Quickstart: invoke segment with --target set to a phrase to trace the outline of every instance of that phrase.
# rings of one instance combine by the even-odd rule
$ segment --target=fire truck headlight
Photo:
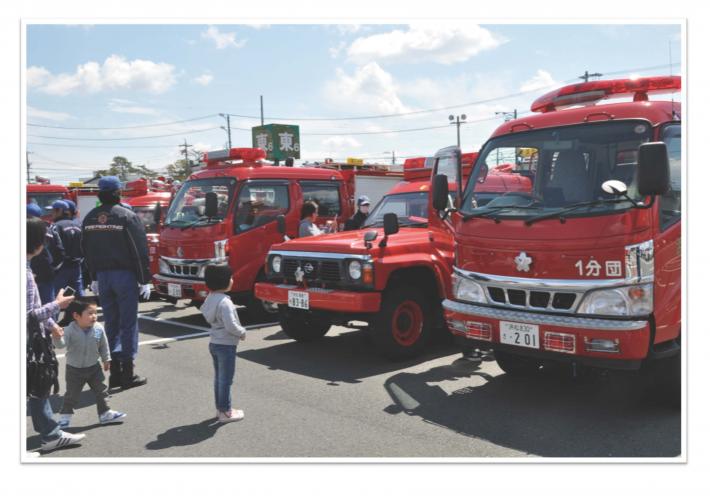
[[[580,304],[577,313],[584,314],[620,316],[642,316],[649,315],[653,309],[653,284],[649,283],[618,288],[592,291],[588,293]]]
[[[165,260],[161,259],[159,261],[159,269],[160,273],[164,274],[168,274],[170,273],[170,269],[168,264]]]
[[[275,255],[271,260],[271,269],[273,273],[278,274],[281,272],[282,259],[281,256]]]
[[[362,262],[354,260],[349,262],[348,269],[348,273],[351,279],[355,280],[359,280],[362,275]]]
[[[453,280],[452,288],[454,297],[457,299],[469,302],[482,303],[488,303],[482,287],[478,283],[457,274],[453,274],[452,278]]]

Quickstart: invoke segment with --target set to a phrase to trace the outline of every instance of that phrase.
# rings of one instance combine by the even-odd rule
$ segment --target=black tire
[[[316,318],[313,314],[307,311],[298,311],[283,305],[279,305],[279,323],[284,333],[291,338],[300,342],[311,342],[322,338],[329,331],[331,324],[321,319]]]
[[[251,320],[263,321],[275,318],[278,313],[278,306],[275,304],[270,304],[252,295],[249,298],[246,303],[247,313]]]
[[[540,373],[540,362],[535,359],[506,352],[494,350],[496,361],[500,368],[507,374],[513,376],[528,376],[538,374]]]
[[[422,353],[430,343],[433,337],[433,303],[426,293],[415,287],[406,287],[400,286],[384,293],[380,310],[376,315],[371,325],[371,335],[377,350],[387,358],[393,360],[401,360],[414,357]]]

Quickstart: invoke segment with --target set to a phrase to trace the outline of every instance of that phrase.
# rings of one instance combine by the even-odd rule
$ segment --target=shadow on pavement
[[[452,345],[443,346],[438,344],[430,347],[426,353],[415,359],[394,362],[387,360],[377,353],[366,332],[356,330],[325,337],[310,343],[292,341],[258,349],[239,351],[239,357],[267,367],[272,370],[281,370],[323,380],[332,386],[342,383],[357,384],[365,378],[414,366],[426,361],[454,354],[459,350]],[[266,338],[272,340],[282,332],[279,332]]]
[[[453,364],[433,368],[421,373],[399,373],[385,381],[385,388],[394,402],[383,411],[393,414],[403,412],[435,425],[447,428],[463,435],[482,439],[498,445],[535,455],[550,457],[673,457],[681,454],[681,428],[680,411],[630,398],[628,394],[616,392],[612,382],[596,379],[577,380],[565,375],[554,374],[525,378],[516,378],[504,374],[494,377],[479,369],[463,372]],[[446,382],[460,382],[461,386],[450,392],[451,384]],[[448,393],[441,384],[450,389]]]
[[[156,439],[145,445],[148,450],[159,450],[173,447],[193,445],[209,439],[214,436],[216,432],[223,424],[219,423],[214,417],[195,424],[178,426],[170,429],[158,435]]]

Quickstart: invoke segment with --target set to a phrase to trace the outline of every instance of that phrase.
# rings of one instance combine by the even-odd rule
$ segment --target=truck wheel
[[[379,352],[389,359],[398,360],[414,357],[422,352],[432,339],[432,306],[426,294],[412,287],[408,288],[400,287],[388,292],[385,292],[379,313],[377,313],[373,322],[371,331],[374,342]]]
[[[283,305],[279,305],[278,309],[279,313],[279,323],[284,333],[291,338],[300,342],[310,342],[322,338],[329,331],[331,324],[325,321],[316,318],[309,312],[304,311],[300,312]]]
[[[252,295],[247,302],[247,311],[251,319],[258,320],[265,320],[272,319],[278,312],[278,308],[277,304],[264,301]]]
[[[496,350],[494,352],[496,361],[500,368],[507,374],[514,376],[527,376],[536,374],[539,372],[540,364],[537,360],[530,358]]]

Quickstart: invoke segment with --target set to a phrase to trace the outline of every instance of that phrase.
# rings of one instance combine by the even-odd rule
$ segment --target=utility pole
[[[505,123],[506,122],[510,120],[513,119],[513,120],[518,118],[517,109],[515,109],[511,112],[495,112],[495,115],[502,115],[504,119]]]
[[[232,148],[231,133],[230,115],[228,114],[224,114],[220,113],[219,115],[226,119],[227,125],[227,127],[221,126],[219,127],[222,129],[227,133],[228,141],[228,148],[230,149]]]
[[[31,163],[29,159],[29,154],[34,152],[26,151],[26,155],[27,175],[27,182],[28,184],[31,182],[30,171]]]
[[[450,115],[449,118],[450,124],[455,124],[457,129],[457,145],[460,149],[460,129],[461,123],[465,123],[466,119],[466,114],[463,114],[459,116],[459,115],[453,116],[455,115]]]
[[[600,77],[604,76],[600,73],[594,73],[590,74],[587,69],[585,71],[584,75],[578,77],[578,78],[583,79],[585,83],[588,82],[590,77]]]
[[[188,147],[194,146],[192,145],[187,144],[186,139],[184,139],[184,143],[178,146],[182,147],[181,153],[184,155],[185,159],[185,166],[186,170],[190,168],[190,164],[188,154]]]
[[[263,103],[263,95],[260,95],[260,108],[261,126],[265,125],[264,124],[264,120]]]

